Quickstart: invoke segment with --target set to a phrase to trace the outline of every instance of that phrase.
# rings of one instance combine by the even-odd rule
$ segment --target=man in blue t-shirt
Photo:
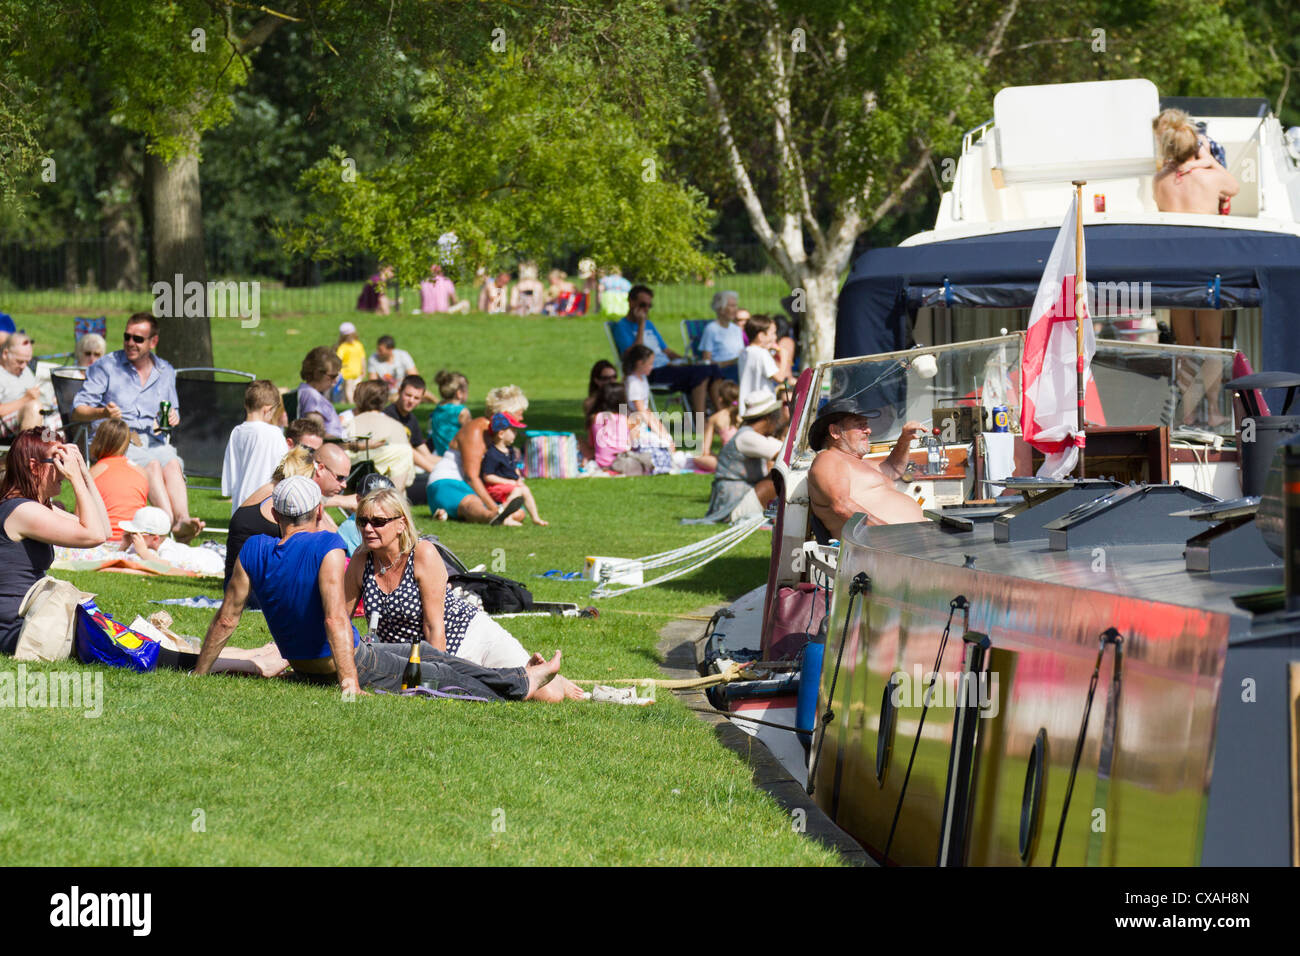
[[[706,412],[706,398],[712,396],[715,407],[720,406],[716,390],[721,381],[721,372],[715,364],[669,364],[681,360],[682,356],[667,347],[662,337],[648,317],[649,311],[653,305],[653,291],[645,285],[634,285],[629,292],[629,314],[612,325],[613,337],[620,359],[633,344],[646,345],[654,354],[654,368],[647,377],[651,384],[667,386],[687,396],[694,412]]]
[[[251,536],[242,548],[222,604],[207,631],[195,674],[207,674],[238,624],[250,589],[258,596],[268,628],[282,656],[289,660],[296,675],[313,683],[340,684],[345,694],[354,694],[367,685],[394,692],[400,689],[410,650],[407,644],[362,644],[350,620],[344,598],[345,545],[338,533],[317,530],[324,511],[319,485],[307,477],[291,476],[277,484],[272,496],[272,512],[280,532],[279,540],[266,535]],[[421,683],[459,687],[473,695],[490,699],[529,699],[559,671],[560,652],[549,662],[514,668],[484,668],[421,643]]]

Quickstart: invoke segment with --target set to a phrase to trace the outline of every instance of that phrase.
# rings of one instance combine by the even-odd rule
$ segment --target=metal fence
[[[0,242],[0,313],[74,309],[88,314],[148,310],[152,302],[148,281],[149,249],[147,237],[130,250],[105,238],[70,240],[45,246]],[[241,250],[232,250],[218,235],[206,238],[209,279],[258,281],[263,316],[346,312],[354,310],[363,282],[377,269],[374,258],[359,257],[335,262],[302,262],[289,267],[287,274],[260,275]],[[755,243],[726,245],[722,250],[734,262],[736,273],[717,276],[712,283],[656,283],[656,315],[700,318],[710,314],[709,304],[715,290],[728,289],[738,291],[742,307],[754,312],[778,312],[781,298],[790,288],[771,270],[762,247]],[[400,308],[408,313],[418,307],[418,292],[399,276],[389,293],[400,298]],[[471,283],[459,283],[457,295],[475,305],[478,289]],[[575,273],[577,256],[556,265]]]

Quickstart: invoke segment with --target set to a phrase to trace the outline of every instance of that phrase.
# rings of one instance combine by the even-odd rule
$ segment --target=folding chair
[[[87,461],[89,460],[89,439],[91,430],[89,422],[72,422],[72,414],[75,398],[83,386],[86,378],[86,369],[76,366],[64,366],[50,370],[50,375],[59,414],[63,424],[63,430],[68,440],[79,447]]]
[[[234,370],[210,368],[185,368],[176,370],[176,386],[181,422],[172,432],[171,439],[184,463],[186,475],[220,479],[226,447],[231,431],[245,420],[244,395],[247,385],[256,378],[253,374]]]
[[[699,347],[700,340],[704,330],[712,319],[689,319],[681,321],[681,331],[685,354],[689,356],[693,362],[699,363],[703,361]]]

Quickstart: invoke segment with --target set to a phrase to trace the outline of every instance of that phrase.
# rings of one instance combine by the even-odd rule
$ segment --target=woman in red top
[[[110,419],[101,423],[91,444],[90,459],[94,464],[90,470],[90,475],[104,502],[110,520],[112,539],[121,538],[120,522],[132,519],[138,509],[152,502],[170,515],[169,499],[166,494],[161,468],[156,462],[150,462],[144,469],[125,457],[131,434],[126,424],[119,419]]]

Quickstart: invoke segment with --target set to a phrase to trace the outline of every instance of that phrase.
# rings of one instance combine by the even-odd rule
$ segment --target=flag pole
[[[1084,336],[1083,319],[1086,309],[1086,277],[1082,275],[1083,241],[1082,202],[1084,181],[1071,181],[1076,190],[1075,203],[1076,209],[1075,264],[1075,301],[1074,305],[1076,326],[1077,430],[1083,436],[1086,431],[1085,411],[1086,395],[1084,377]],[[1078,478],[1085,478],[1084,463],[1084,448],[1080,446],[1078,460]]]

